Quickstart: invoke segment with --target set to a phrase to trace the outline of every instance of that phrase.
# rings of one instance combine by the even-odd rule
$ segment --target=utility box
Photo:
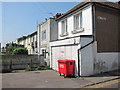
[[[65,59],[67,60],[58,60],[58,71],[61,77],[61,74],[63,74],[66,79],[67,75],[73,75],[74,77],[74,70],[75,64],[75,60],[69,60]]]

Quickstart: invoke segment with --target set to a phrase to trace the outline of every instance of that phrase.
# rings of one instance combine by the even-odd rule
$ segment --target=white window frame
[[[82,12],[75,15],[74,15],[74,30],[78,30],[79,29],[82,28]],[[78,16],[78,19],[75,18]],[[78,23],[78,26],[77,26]],[[78,20],[78,19],[80,19]]]
[[[73,21],[74,26],[73,24],[73,29],[72,33],[74,34],[84,31],[83,27],[83,23],[82,12],[79,13],[73,16],[74,20]],[[78,16],[78,19],[75,18]]]
[[[67,36],[68,35],[67,26],[67,19],[65,19],[61,21],[61,36],[60,34],[61,38],[63,36]],[[64,21],[64,25],[63,23]]]

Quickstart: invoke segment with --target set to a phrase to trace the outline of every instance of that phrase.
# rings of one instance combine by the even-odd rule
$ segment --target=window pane
[[[82,12],[80,15],[80,28],[82,28]]]
[[[79,15],[77,15],[76,18],[76,29],[79,29]]]
[[[62,21],[62,35],[65,31],[65,21]]]
[[[67,32],[67,20],[63,20],[65,21],[62,21],[62,32],[61,30],[62,34],[66,32]]]
[[[43,30],[42,33],[42,40],[45,40],[46,38],[46,30]]]
[[[74,29],[80,29],[82,26],[82,14],[77,14],[79,15],[74,16]]]
[[[65,21],[65,32],[67,32],[67,18]]]

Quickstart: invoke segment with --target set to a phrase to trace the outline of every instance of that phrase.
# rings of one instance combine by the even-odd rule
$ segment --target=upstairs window
[[[62,21],[61,24],[62,27],[60,28],[62,29],[61,32],[62,35],[66,35],[67,33],[67,19],[66,19]]]
[[[35,48],[37,48],[37,41],[35,41]]]
[[[80,13],[74,16],[74,30],[78,30],[78,29],[82,28],[82,13]]]
[[[46,40],[46,30],[43,30],[42,33],[42,40]]]

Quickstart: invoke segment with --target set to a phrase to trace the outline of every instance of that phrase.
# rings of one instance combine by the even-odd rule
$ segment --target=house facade
[[[37,47],[37,31],[27,36],[25,41],[25,43],[26,41],[25,46],[28,50],[29,54],[38,54]]]
[[[119,38],[118,34],[120,29],[118,23],[119,25],[120,15],[120,9],[119,4],[110,2],[82,2],[61,16],[57,19],[58,25],[58,40],[50,42],[50,67],[55,70],[58,70],[58,64],[57,60],[64,60],[66,59],[75,60],[75,75],[78,76],[87,76],[92,75],[98,73],[114,70],[120,68],[119,65],[118,59],[120,48],[119,50],[118,44]]]
[[[44,57],[44,61],[45,61],[47,66],[51,65],[50,64],[50,44],[49,46],[50,42],[50,41],[55,40],[57,40],[58,36],[57,25],[57,21],[56,23],[55,18],[48,18],[50,19],[46,19],[43,23],[38,25],[38,53],[39,55],[43,55]]]
[[[20,45],[24,45],[25,49],[26,47],[28,51],[28,54],[37,54],[38,53],[37,49],[38,51],[37,46],[37,32],[38,31],[32,33],[32,34],[25,36],[21,37],[14,41],[16,42],[13,42]]]

